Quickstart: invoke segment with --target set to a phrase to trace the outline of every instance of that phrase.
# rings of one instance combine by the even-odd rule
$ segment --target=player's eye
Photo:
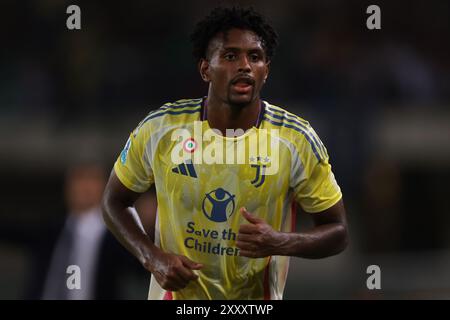
[[[261,60],[261,58],[259,54],[255,53],[254,53],[250,55],[250,59],[252,62],[256,62],[260,60]]]
[[[233,53],[226,53],[224,56],[225,59],[229,61],[233,61],[236,57],[237,56]]]

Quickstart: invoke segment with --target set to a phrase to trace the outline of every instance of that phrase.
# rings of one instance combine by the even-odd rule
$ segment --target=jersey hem
[[[118,167],[118,166],[117,162],[114,167],[114,171],[116,175],[122,184],[126,187],[132,191],[139,193],[142,193],[146,191],[148,189],[142,189],[138,188],[128,180],[128,179],[121,171]]]
[[[335,205],[338,201],[342,199],[342,194],[340,191],[337,195],[328,201],[324,203],[319,206],[315,207],[311,209],[309,208],[307,209],[302,207],[305,212],[310,213],[318,213],[326,210],[330,208]]]

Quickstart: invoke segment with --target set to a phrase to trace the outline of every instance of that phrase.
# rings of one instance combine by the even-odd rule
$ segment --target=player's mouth
[[[240,94],[246,94],[250,92],[253,87],[255,82],[253,78],[249,76],[240,76],[234,79],[233,79],[231,83],[233,90]]]

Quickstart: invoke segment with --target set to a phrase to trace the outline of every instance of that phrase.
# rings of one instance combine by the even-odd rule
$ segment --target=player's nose
[[[241,73],[250,73],[251,71],[251,65],[250,65],[248,57],[246,55],[242,55],[239,60],[238,68],[238,72]]]

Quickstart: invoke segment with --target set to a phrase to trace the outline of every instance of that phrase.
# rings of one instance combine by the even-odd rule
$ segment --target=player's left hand
[[[255,216],[249,212],[244,207],[239,210],[244,217],[251,224],[245,224],[240,226],[236,244],[240,251],[240,255],[252,258],[260,258],[275,255],[279,255],[281,254],[280,250],[287,239],[286,235],[281,232],[276,231],[264,220]]]

